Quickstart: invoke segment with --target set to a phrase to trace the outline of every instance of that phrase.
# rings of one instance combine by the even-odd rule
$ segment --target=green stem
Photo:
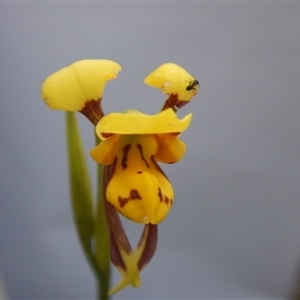
[[[97,166],[97,184],[98,188],[97,195],[97,204],[95,220],[95,257],[101,271],[98,278],[98,299],[105,300],[109,299],[108,293],[109,289],[110,279],[110,245],[104,205],[103,177],[103,165],[99,164]],[[100,141],[96,135],[95,137],[95,141],[98,146]]]
[[[79,128],[75,114],[67,111],[66,116],[66,127],[67,147],[70,183],[71,201],[73,216],[77,234],[84,253],[96,277],[98,292],[98,298],[104,300],[109,299],[108,294],[110,274],[109,242],[104,211],[102,183],[102,166],[98,164],[98,190],[96,214],[94,217],[93,201],[91,185],[82,141]],[[95,239],[95,247],[91,247],[93,238]]]

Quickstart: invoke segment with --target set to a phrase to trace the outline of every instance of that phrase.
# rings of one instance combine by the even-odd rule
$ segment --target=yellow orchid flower
[[[191,113],[179,121],[173,110],[170,108],[152,116],[146,115],[139,112],[131,110],[123,114],[119,113],[112,113],[102,118],[96,126],[96,132],[103,141],[95,148],[90,151],[91,157],[99,163],[106,165],[114,164],[113,174],[106,191],[106,198],[115,208],[119,212],[126,217],[135,222],[147,224],[149,223],[156,224],[162,221],[166,216],[173,203],[174,195],[173,189],[168,179],[157,163],[159,161],[166,163],[173,163],[178,161],[183,157],[185,150],[185,144],[178,139],[178,135],[182,132],[189,126],[191,119]]]
[[[94,270],[102,283],[106,294],[108,285],[106,281],[109,276],[102,260],[97,260],[101,247],[97,248],[90,246],[101,239],[101,231],[107,225],[110,243],[110,255],[111,261],[121,274],[122,279],[108,294],[118,292],[129,285],[137,288],[140,284],[140,273],[152,258],[155,252],[157,243],[157,224],[164,220],[174,202],[174,193],[172,185],[158,163],[165,163],[170,164],[178,162],[184,156],[186,146],[179,138],[181,133],[187,129],[192,119],[192,113],[180,119],[176,115],[177,110],[189,102],[198,92],[199,82],[183,68],[173,63],[163,64],[147,76],[144,82],[149,85],[161,89],[163,93],[169,95],[160,112],[154,115],[147,115],[135,110],[129,110],[122,113],[112,113],[105,115],[101,106],[105,86],[108,80],[115,79],[121,68],[118,63],[108,60],[95,59],[78,61],[50,75],[44,82],[42,86],[42,98],[51,109],[64,110],[70,112],[79,112],[85,115],[95,126],[96,133],[101,142],[94,148],[90,150],[91,157],[98,163],[103,166],[103,207],[107,222],[103,227],[101,222],[105,222],[100,209],[93,226],[100,223],[100,231],[95,230],[93,237],[90,228],[87,235],[85,230],[81,230],[81,237],[84,241],[84,249]],[[144,229],[136,249],[132,250],[118,213],[135,222],[145,224]],[[77,184],[81,179],[81,171],[84,167],[81,159],[82,165],[78,167],[74,182],[74,195],[77,195]],[[72,164],[76,163],[77,143],[72,155]],[[82,202],[76,199],[77,212],[81,212]],[[79,229],[83,226],[81,214],[77,225]],[[89,213],[91,218],[95,214]],[[73,132],[69,130],[69,136]]]

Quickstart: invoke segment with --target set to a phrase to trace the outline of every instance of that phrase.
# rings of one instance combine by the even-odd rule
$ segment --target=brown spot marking
[[[143,148],[141,144],[137,144],[137,147],[140,153],[142,159],[145,163],[148,168],[150,168],[150,167],[143,154]]]
[[[164,202],[168,205],[170,200],[169,199],[167,196],[164,196]]]
[[[163,202],[163,197],[160,187],[158,187],[158,194],[160,202]]]
[[[89,119],[89,121],[95,125],[97,124],[104,115],[104,114],[101,107],[101,98],[94,100],[92,99],[90,100],[86,100],[86,101],[83,108],[80,110],[80,114],[81,113]]]
[[[142,171],[139,171],[136,173],[141,174],[142,174]]]
[[[170,203],[172,207],[173,204],[173,199],[170,199]]]
[[[139,195],[138,190],[132,189],[130,192],[130,193],[129,197],[125,198],[124,198],[120,196],[118,198],[119,204],[120,202],[120,207],[123,208],[128,202],[128,201],[132,200],[136,200],[136,199],[140,200],[143,198]]]
[[[121,163],[123,169],[126,169],[128,165],[127,164],[128,153],[131,147],[131,145],[130,144],[126,144],[123,148],[123,155]]]

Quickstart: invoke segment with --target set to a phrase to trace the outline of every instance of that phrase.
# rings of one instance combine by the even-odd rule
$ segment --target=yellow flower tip
[[[137,264],[137,259],[135,254],[131,250],[128,254],[122,247],[118,249],[119,251],[122,262],[122,266],[118,265],[115,265],[117,268],[119,272],[122,277],[121,281],[113,288],[109,291],[109,295],[120,291],[129,285],[133,287],[138,288],[140,285],[140,276],[139,270]]]
[[[156,69],[147,76],[144,81],[147,85],[155,87],[161,89],[163,93],[169,95],[171,99],[165,104],[164,109],[171,107],[176,110],[191,101],[192,98],[197,94],[199,86],[199,82],[189,73],[181,67],[173,63],[167,63],[162,65]]]
[[[129,285],[126,279],[124,278],[122,278],[120,282],[108,292],[108,295],[111,295],[116,293],[119,292],[125,288]]]
[[[90,59],[92,60],[83,60],[75,62],[69,66],[62,69],[54,73],[47,78],[42,85],[41,91],[43,99],[50,109],[55,109],[76,112],[81,112],[85,115],[95,124],[99,121],[103,114],[100,104],[103,95],[106,82],[117,77],[118,72],[121,70],[121,66],[115,62],[108,60]]]
[[[119,292],[125,288],[130,285],[135,288],[139,288],[140,284],[140,280],[139,282],[135,282],[134,284],[130,284],[126,279],[127,278],[122,278],[120,282],[108,292],[108,295],[111,295],[116,293]]]
[[[175,133],[180,133],[186,130],[190,123],[192,118],[192,114],[188,114],[183,119],[179,119],[176,114],[173,110],[169,108],[154,115],[147,115],[137,111],[132,110],[125,113],[112,113],[102,118],[99,122],[96,127],[96,132],[100,139],[104,140],[108,138],[113,134],[119,134],[121,135],[128,134],[132,135],[137,134],[152,134]]]

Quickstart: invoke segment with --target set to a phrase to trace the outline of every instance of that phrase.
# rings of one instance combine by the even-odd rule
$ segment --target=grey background
[[[0,140],[1,146],[0,179],[0,271],[7,294],[12,299],[90,299],[95,297],[94,279],[81,251],[74,230],[69,206],[63,112],[49,110],[40,98],[40,87],[44,79],[53,72],[77,60],[85,58],[105,58],[117,61],[124,67],[118,79],[108,84],[105,92],[103,105],[106,112],[135,108],[151,114],[159,110],[165,98],[159,91],[143,84],[144,77],[163,62],[175,62],[194,74],[201,83],[200,92],[193,102],[180,111],[180,116],[193,112],[193,123],[182,136],[187,145],[187,154],[179,164],[163,167],[174,185],[176,196],[174,205],[167,219],[159,227],[159,241],[156,255],[142,274],[142,284],[140,289],[127,288],[112,299],[265,299],[286,298],[292,292],[300,266],[300,139],[299,135],[300,55],[300,4],[296,2],[238,2],[108,3],[2,2],[0,6],[0,81],[1,97]],[[80,120],[87,150],[93,147],[93,127],[80,115]],[[143,227],[125,222],[134,244]],[[114,271],[113,284],[118,283],[119,275]],[[94,164],[89,157],[90,171],[95,171]]]

